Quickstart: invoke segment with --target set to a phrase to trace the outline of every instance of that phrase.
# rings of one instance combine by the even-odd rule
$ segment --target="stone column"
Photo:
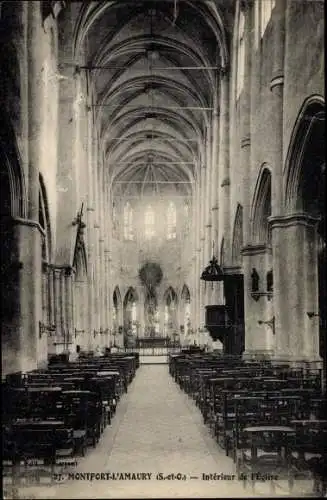
[[[211,190],[211,222],[212,226],[211,231],[211,245],[214,241],[214,252],[216,257],[218,257],[219,236],[218,233],[219,219],[218,196],[219,190],[218,186],[219,182],[219,161],[218,154],[219,150],[218,146],[219,142],[219,110],[217,109],[218,105],[216,103],[213,115],[212,138],[212,161]],[[218,303],[219,297],[217,290],[218,288],[215,283],[210,292],[208,304],[214,304]]]
[[[280,215],[283,205],[283,120],[283,97],[284,75],[285,41],[285,28],[286,0],[276,0],[274,11],[274,20],[273,43],[274,50],[273,63],[273,74],[270,85],[272,96],[272,111],[271,115],[274,119],[274,125],[272,128],[273,136],[269,138],[272,145],[274,158],[272,173],[272,215]]]
[[[83,281],[79,279],[79,277],[75,275],[74,284],[74,312],[73,310],[74,318],[74,330],[73,335],[76,340],[76,344],[81,345],[82,332],[83,328],[82,324],[83,324],[82,320],[83,300]],[[76,332],[75,331],[76,328]],[[76,333],[76,337],[75,334]]]
[[[244,82],[243,89],[240,96],[240,162],[244,171],[243,184],[243,240],[245,244],[250,241],[250,216],[251,194],[251,131],[250,126],[251,104],[251,61],[253,30],[253,2],[243,2],[241,6],[244,16],[244,49],[245,53],[244,74]]]
[[[61,267],[63,268],[60,268],[60,297],[61,329],[64,340],[65,346],[66,349],[67,339],[67,334],[66,309],[66,293],[65,272],[65,268]]]
[[[260,352],[271,356],[273,354],[275,342],[274,325],[274,315],[271,300],[272,296],[267,293],[266,288],[267,261],[269,250],[266,245],[260,244],[254,244],[245,246],[242,251],[245,281],[244,282],[244,306],[246,314],[245,331],[245,348],[244,355],[252,354]],[[253,294],[252,290],[251,275],[254,268],[259,276],[259,290]]]
[[[95,251],[95,231],[94,226],[95,220],[94,181],[93,149],[92,132],[93,125],[92,120],[92,114],[89,110],[87,117],[88,130],[87,128],[88,142],[87,158],[88,174],[87,211],[87,245],[88,277],[88,284],[87,288],[88,298],[88,304],[87,337],[88,349],[92,350],[94,342],[93,332],[95,328],[94,315],[95,285],[94,287],[95,277],[95,270],[94,259],[96,254]]]
[[[105,285],[104,289],[105,297],[105,305],[104,303],[105,311],[105,328],[108,329],[108,333],[106,336],[106,346],[109,346],[111,338],[110,337],[111,325],[110,316],[111,306],[109,281],[110,265],[110,252],[107,246],[104,250],[105,277]]]
[[[225,255],[231,255],[230,244],[230,164],[229,141],[229,91],[229,80],[230,74],[227,68],[222,68],[220,75],[220,116],[219,139],[218,179],[217,192],[218,198],[216,198],[215,205],[218,209],[218,227],[217,256],[220,243],[224,237]]]
[[[252,245],[250,231],[251,182],[251,85],[252,67],[253,27],[253,1],[240,3],[244,16],[244,51],[245,55],[243,88],[240,97],[240,163],[244,172],[243,179],[242,206],[243,204],[243,241],[245,246],[243,252],[244,286],[244,304],[245,326],[245,355],[249,350],[256,349],[258,343],[264,336],[262,330],[259,326],[258,321],[262,318],[263,314],[262,308],[263,301],[259,300],[255,301],[251,296],[251,276],[254,265],[253,260],[254,255],[256,261],[264,260],[264,256],[259,257],[265,250]],[[260,261],[260,268],[263,266]]]
[[[61,312],[61,269],[56,267],[55,266],[53,270],[54,274],[54,295],[55,315],[56,337],[58,341],[62,341],[62,337],[63,333],[62,331]]]
[[[319,350],[319,324],[318,317],[309,318],[306,312],[318,312],[315,310],[311,311],[307,308],[316,309],[318,302],[318,285],[316,239],[316,219],[304,214],[299,213],[290,215],[270,218],[273,232],[274,262],[274,294],[275,316],[276,346],[276,357],[280,359],[297,360],[306,359],[312,361],[320,361]]]
[[[67,346],[70,351],[75,348],[74,321],[74,302],[73,283],[74,271],[72,267],[68,266],[65,269],[64,277],[65,283],[65,314],[66,338]]]
[[[3,360],[4,371],[27,371],[37,367],[39,336],[39,323],[42,319],[41,287],[41,267],[42,263],[41,250],[41,239],[44,235],[38,222],[39,214],[39,175],[41,156],[41,149],[43,102],[44,86],[42,79],[42,66],[43,50],[39,43],[41,24],[39,2],[31,1],[27,7],[26,45],[27,49],[27,63],[28,69],[27,78],[28,116],[28,145],[27,152],[28,164],[26,180],[27,196],[27,219],[15,218],[14,223],[14,238],[17,252],[15,261],[13,264],[19,285],[17,289],[17,317],[14,321],[13,336],[10,340],[10,347],[7,354],[10,359]]]
[[[141,287],[139,293],[139,315],[138,319],[139,323],[139,330],[138,334],[140,338],[144,336],[145,326],[144,307],[144,302],[145,300],[143,287]],[[160,315],[160,322],[162,318],[162,315]]]
[[[55,324],[54,307],[54,279],[53,268],[50,264],[48,267],[48,297],[49,303],[48,307],[49,311],[49,325],[52,326]]]

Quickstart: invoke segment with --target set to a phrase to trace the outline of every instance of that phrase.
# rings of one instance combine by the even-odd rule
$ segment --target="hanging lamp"
[[[208,266],[206,266],[201,275],[200,279],[206,282],[216,282],[223,281],[224,279],[224,275],[223,271],[218,263],[218,261],[214,254],[214,241],[213,244],[213,255],[210,261]]]

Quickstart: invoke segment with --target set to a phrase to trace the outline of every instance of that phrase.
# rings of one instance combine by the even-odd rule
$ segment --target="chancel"
[[[0,1],[0,42],[1,298],[4,498],[120,498],[187,497],[326,496],[326,387],[327,319],[325,186],[324,3],[320,0],[206,0],[27,1]]]

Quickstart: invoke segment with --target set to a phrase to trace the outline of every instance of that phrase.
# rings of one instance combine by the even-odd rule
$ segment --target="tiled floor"
[[[145,473],[147,479],[108,479],[104,476],[98,480],[81,479],[77,480],[68,479],[55,486],[28,488],[20,492],[19,498],[62,498],[66,499],[87,498],[174,498],[190,497],[194,498],[266,496],[272,496],[268,482],[257,485],[255,493],[243,488],[243,484],[236,479],[222,479],[203,480],[202,474],[220,474],[231,475],[235,474],[233,462],[220,449],[204,424],[200,413],[193,402],[182,392],[169,375],[167,365],[146,365],[141,366],[126,395],[122,399],[111,426],[106,429],[96,449],[89,450],[85,458],[81,459],[74,472],[78,474],[85,473]],[[307,480],[304,484],[296,484],[295,496],[304,492],[311,486]],[[164,476],[181,474],[181,478],[161,480],[156,477],[160,473]],[[278,496],[287,494],[287,489],[277,489]]]

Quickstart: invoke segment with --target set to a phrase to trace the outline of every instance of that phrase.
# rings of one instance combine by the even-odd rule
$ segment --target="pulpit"
[[[208,330],[213,341],[219,340],[223,344],[224,348],[224,352],[229,353],[229,336],[232,335],[232,330],[228,315],[228,311],[226,305],[209,305],[205,307],[206,312],[205,317],[205,325]]]

